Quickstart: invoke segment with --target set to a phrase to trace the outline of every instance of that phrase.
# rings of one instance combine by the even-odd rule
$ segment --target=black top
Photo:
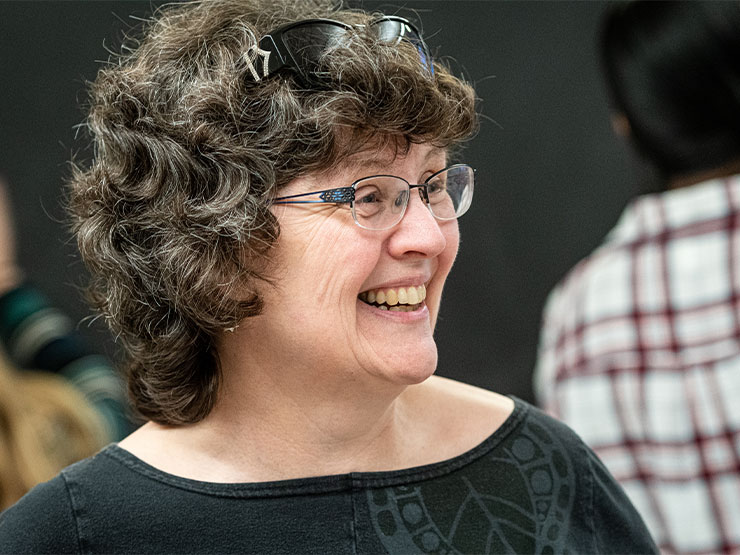
[[[604,466],[570,429],[517,398],[515,409],[505,423],[481,444],[461,455],[439,463],[396,471],[359,473],[259,483],[219,484],[186,479],[160,471],[113,444],[91,458],[66,468],[58,477],[38,486],[0,517],[0,553],[144,553],[376,553],[658,553],[639,515]]]

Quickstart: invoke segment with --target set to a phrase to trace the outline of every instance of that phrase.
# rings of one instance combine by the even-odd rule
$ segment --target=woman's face
[[[391,229],[380,231],[362,229],[354,223],[349,206],[329,204],[285,205],[272,207],[280,224],[280,237],[274,249],[276,286],[264,289],[264,312],[249,324],[249,330],[272,347],[274,356],[285,357],[287,364],[302,364],[314,370],[336,372],[336,368],[401,384],[418,383],[434,372],[438,358],[432,332],[438,315],[443,286],[458,251],[459,237],[457,220],[439,222],[433,217],[416,192],[412,191],[406,213],[401,222]],[[360,178],[378,174],[388,174],[402,177],[412,184],[419,183],[446,166],[446,152],[427,145],[413,145],[406,156],[394,158],[373,153],[360,154],[329,177],[310,177],[294,180],[280,194],[288,195],[346,186]],[[369,304],[374,295],[376,304],[385,295],[387,304],[398,298],[402,310]]]

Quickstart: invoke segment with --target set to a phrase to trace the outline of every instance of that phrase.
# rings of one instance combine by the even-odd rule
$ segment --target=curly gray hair
[[[164,424],[194,423],[208,415],[217,397],[220,367],[214,341],[218,334],[262,310],[257,283],[268,278],[264,268],[280,229],[269,208],[277,190],[301,175],[330,170],[362,145],[383,143],[406,151],[412,143],[427,142],[449,148],[472,136],[477,126],[474,90],[437,62],[433,78],[422,66],[412,45],[388,46],[358,32],[349,45],[327,55],[323,62],[332,86],[306,90],[288,74],[253,83],[245,56],[263,35],[283,23],[310,18],[328,17],[351,24],[368,23],[371,14],[342,9],[329,0],[211,0],[166,6],[147,24],[142,39],[126,45],[115,63],[101,69],[92,87],[87,126],[94,140],[95,154],[88,167],[75,169],[68,187],[68,206],[81,255],[92,276],[87,293],[92,306],[101,312],[124,350],[126,374],[134,407],[142,417]]]

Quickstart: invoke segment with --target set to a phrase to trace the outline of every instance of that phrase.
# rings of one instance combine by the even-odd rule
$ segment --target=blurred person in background
[[[11,506],[36,484],[49,480],[63,468],[79,460],[94,454],[113,439],[108,435],[100,414],[96,412],[80,391],[74,387],[65,379],[55,374],[36,370],[17,370],[2,356],[0,365],[0,510]]]
[[[557,285],[545,305],[535,385],[538,402],[550,413],[572,426],[597,453],[625,488],[663,551],[675,553],[740,553],[740,255],[740,4],[736,2],[634,2],[616,4],[606,12],[599,41],[604,73],[612,104],[614,129],[660,177],[659,192],[641,195],[630,203],[601,246],[579,264]]]
[[[345,9],[332,0],[211,1],[167,4],[146,24],[143,36],[100,71],[92,87],[88,125],[95,141],[95,159],[72,177],[69,199],[82,257],[92,272],[91,297],[125,350],[129,390],[136,410],[149,421],[131,435],[37,487],[0,517],[0,551],[319,553],[653,552],[657,550],[638,514],[598,459],[568,428],[524,402],[438,376],[434,332],[444,285],[459,248],[459,220],[473,203],[474,168],[457,160],[461,146],[475,134],[478,122],[475,90],[432,56],[417,26],[402,17]]]
[[[74,328],[69,318],[51,305],[44,295],[25,279],[17,261],[11,210],[5,183],[0,183],[0,510],[10,506],[35,485],[51,478],[69,464],[93,454],[110,442],[119,440],[133,430],[128,414],[125,390],[107,358],[95,352]]]

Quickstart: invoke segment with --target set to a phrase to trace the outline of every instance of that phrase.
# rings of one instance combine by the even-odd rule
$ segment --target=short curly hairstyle
[[[405,42],[391,47],[360,31],[374,15],[341,7],[331,0],[210,0],[165,6],[145,25],[141,38],[127,41],[114,61],[100,70],[91,88],[87,126],[95,146],[91,162],[75,168],[69,181],[67,205],[82,257],[91,275],[86,293],[93,307],[102,314],[123,349],[126,376],[134,408],[142,418],[169,425],[197,422],[209,413],[217,398],[220,372],[216,336],[262,310],[257,284],[266,279],[265,264],[280,230],[269,206],[279,189],[298,177],[334,168],[362,145],[391,145],[406,151],[412,143],[428,142],[449,149],[472,137],[478,125],[474,89],[436,61],[433,76],[423,67],[414,48]],[[330,86],[305,88],[288,72],[253,83],[244,55],[272,28],[293,21],[321,16],[359,26],[347,46],[326,54],[321,71]]]

